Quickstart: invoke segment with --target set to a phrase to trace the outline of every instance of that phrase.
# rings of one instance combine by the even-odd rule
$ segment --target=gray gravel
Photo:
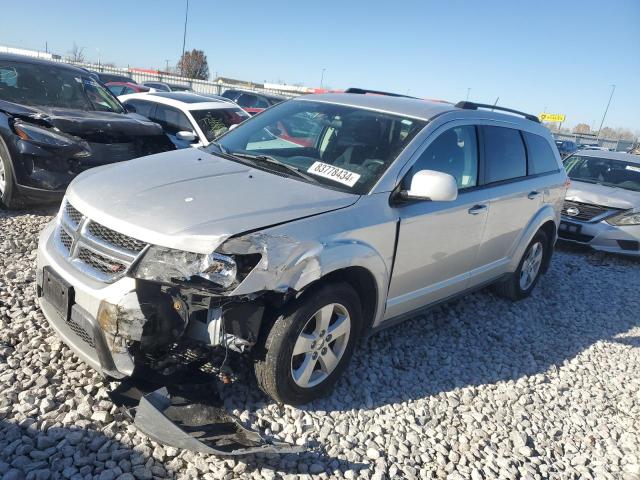
[[[92,478],[102,479],[201,478],[422,478],[567,478],[640,479],[640,263],[633,260],[561,248],[532,297],[515,305],[484,291],[440,308],[362,342],[347,373],[332,396],[301,409],[275,406],[259,393],[250,377],[229,387],[224,401],[246,424],[276,438],[300,444],[309,441],[316,449],[301,455],[224,459],[167,448],[147,439],[116,411],[106,396],[108,387],[95,372],[81,363],[54,335],[35,304],[34,271],[37,234],[53,211],[8,214],[0,210],[0,476],[5,479]]]

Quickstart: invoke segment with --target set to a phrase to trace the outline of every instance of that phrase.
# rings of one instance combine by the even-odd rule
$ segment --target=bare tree
[[[209,69],[206,54],[201,50],[194,49],[184,53],[177,64],[177,68],[181,75],[185,77],[197,79],[206,80],[209,78]]]
[[[69,53],[69,60],[73,62],[80,63],[85,63],[84,47],[79,47],[74,41],[72,50]]]
[[[589,125],[584,123],[579,123],[574,127],[573,132],[573,133],[580,134],[586,134],[591,133],[591,130]]]

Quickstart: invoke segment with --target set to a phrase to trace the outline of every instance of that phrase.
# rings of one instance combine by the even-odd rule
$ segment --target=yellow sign
[[[546,113],[542,113],[538,116],[542,122],[559,122],[561,123],[565,121],[566,116],[563,114]]]

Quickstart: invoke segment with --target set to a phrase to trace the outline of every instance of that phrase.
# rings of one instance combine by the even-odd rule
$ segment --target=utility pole
[[[323,68],[321,74],[320,88],[322,88],[323,84],[324,72],[325,74],[326,68]]]
[[[612,83],[612,88],[610,96],[604,112],[600,126],[598,130],[597,138],[601,137],[600,136],[600,133],[608,111],[613,95],[615,91],[616,85]]]
[[[471,88],[467,88],[467,89],[466,101],[470,100],[469,99]]]
[[[165,70],[168,74],[169,70],[169,60],[167,59],[165,59]]]
[[[184,62],[182,61],[184,58],[186,40],[187,22],[188,18],[189,0],[186,0],[185,21],[184,25],[183,42],[182,49],[181,64],[181,69],[180,73],[182,77],[183,74]]]

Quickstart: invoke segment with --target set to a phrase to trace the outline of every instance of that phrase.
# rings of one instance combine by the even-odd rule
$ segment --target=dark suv
[[[284,97],[271,94],[265,94],[247,91],[231,89],[227,89],[222,95],[222,96],[231,100],[236,103],[251,115],[258,113],[269,107],[280,103],[287,99]]]
[[[10,207],[18,205],[21,199],[61,199],[69,182],[78,174],[91,167],[121,161],[174,149],[173,145],[158,125],[137,114],[128,113],[111,92],[92,77],[86,70],[55,62],[7,54],[0,54],[0,204]]]

